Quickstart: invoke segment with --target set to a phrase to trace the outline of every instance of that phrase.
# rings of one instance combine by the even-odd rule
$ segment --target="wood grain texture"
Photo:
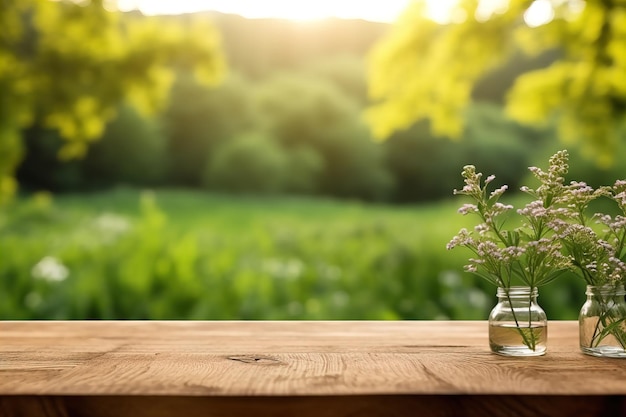
[[[578,328],[576,322],[549,322],[548,354],[533,358],[508,358],[489,353],[486,322],[449,321],[445,322],[421,321],[369,322],[365,321],[291,322],[108,321],[30,322],[0,322],[0,416],[44,416],[49,417],[151,415],[177,415],[174,410],[183,403],[200,415],[249,415],[245,407],[273,409],[272,415],[306,415],[305,405],[318,404],[316,415],[360,415],[361,406],[372,415],[402,415],[403,407],[428,406],[434,416],[459,415],[453,405],[463,405],[465,415],[501,415],[507,407],[514,407],[517,415],[545,415],[540,413],[522,414],[519,404],[544,404],[554,411],[586,410],[590,412],[558,415],[603,415],[608,410],[622,410],[615,415],[626,415],[626,361],[588,357],[578,350]],[[325,414],[319,410],[329,407],[333,414]]]

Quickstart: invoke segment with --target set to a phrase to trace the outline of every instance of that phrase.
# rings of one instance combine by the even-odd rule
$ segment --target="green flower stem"
[[[598,303],[601,307],[601,312],[596,322],[594,327],[594,331],[590,343],[590,347],[597,347],[603,338],[598,338],[598,333],[600,330],[600,323],[605,329],[606,325],[604,317],[606,313],[604,306],[604,299],[599,294],[594,297]],[[595,346],[593,345],[595,340]]]
[[[529,303],[529,324],[528,329],[529,327],[530,340],[528,339],[528,335],[523,330],[520,326],[519,322],[515,313],[515,309],[514,309],[510,295],[508,286],[505,291],[511,310],[516,326],[517,331],[519,332],[522,338],[524,344],[531,350],[535,351],[536,347],[536,342],[534,333],[531,327],[531,321],[532,323],[530,312],[531,305]]]
[[[532,323],[532,311],[531,306],[532,308],[532,303],[529,302],[528,311],[528,322],[529,320],[528,326],[530,335],[531,337],[532,345],[533,346],[529,348],[534,351],[536,347],[536,337],[531,325]]]
[[[605,300],[601,295],[596,295],[596,300],[601,307],[601,311],[596,322],[590,344],[590,347],[598,347],[601,341],[609,335],[613,335],[622,348],[626,350],[626,333],[621,330],[620,326],[626,319],[626,318],[621,318],[616,321],[609,321],[610,309],[607,302]],[[600,325],[602,325],[602,330],[600,330]]]

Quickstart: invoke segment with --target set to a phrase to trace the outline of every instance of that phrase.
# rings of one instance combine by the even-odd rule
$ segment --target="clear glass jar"
[[[580,311],[579,322],[580,347],[583,353],[601,357],[626,358],[626,291],[623,286],[607,286],[587,286],[586,291],[587,299]]]
[[[545,354],[547,347],[547,318],[545,312],[537,303],[538,290],[535,288],[514,286],[509,288],[498,287],[497,292],[498,302],[491,312],[489,318],[489,341],[492,352],[508,356],[537,356]]]

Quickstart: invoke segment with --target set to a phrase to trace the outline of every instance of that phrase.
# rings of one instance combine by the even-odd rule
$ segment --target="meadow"
[[[445,245],[461,227],[471,227],[473,221],[458,214],[459,199],[418,205],[390,205],[317,198],[235,196],[187,190],[145,190],[119,188],[94,193],[23,196],[0,212],[0,319],[240,319],[265,320],[364,319],[385,320],[412,319],[485,319],[495,300],[495,287],[461,270],[468,254],[462,249],[447,252]],[[564,277],[541,289],[539,300],[551,319],[575,319],[584,298],[584,286],[576,278]]]

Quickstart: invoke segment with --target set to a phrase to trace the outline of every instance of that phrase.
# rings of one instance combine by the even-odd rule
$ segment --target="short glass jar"
[[[599,357],[626,358],[626,291],[623,285],[617,286],[606,285],[602,286],[594,286],[588,285],[586,289],[587,298],[580,311],[579,320],[580,347],[583,353]]]
[[[492,352],[507,356],[539,356],[545,354],[547,347],[547,318],[544,311],[537,302],[538,290],[534,288],[513,286],[508,288],[498,287],[497,292],[498,302],[491,312],[489,318],[489,343]]]

